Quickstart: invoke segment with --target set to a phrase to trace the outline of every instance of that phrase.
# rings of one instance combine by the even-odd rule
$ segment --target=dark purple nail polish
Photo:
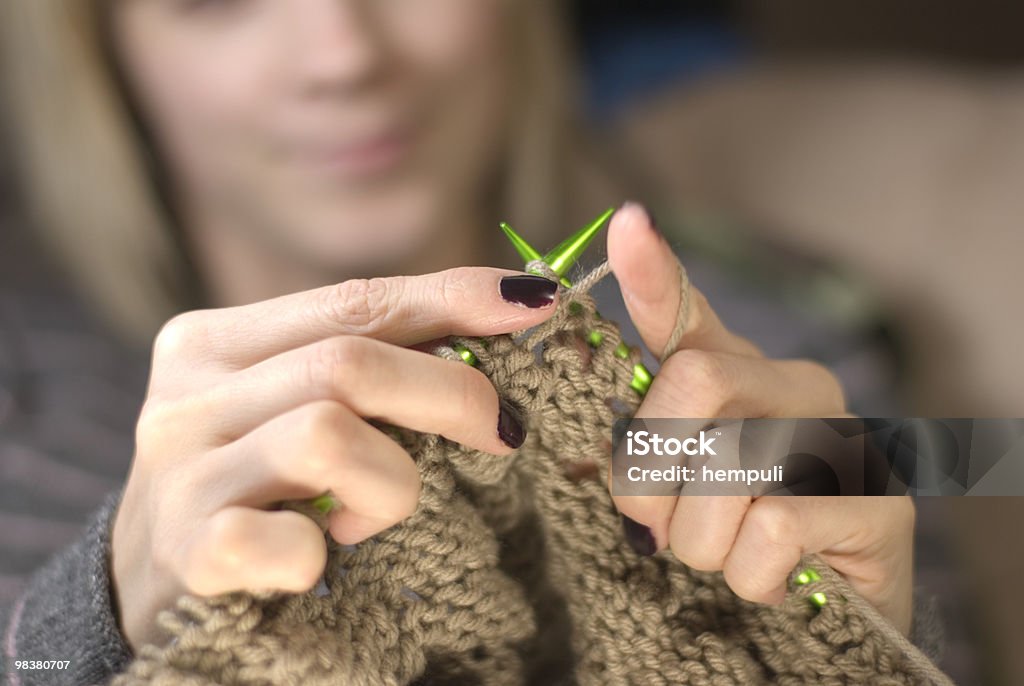
[[[503,400],[499,400],[499,413],[497,427],[498,435],[501,441],[513,449],[519,448],[525,440],[526,432],[524,428],[518,412],[509,404]]]
[[[525,306],[531,308],[541,308],[552,304],[558,288],[558,283],[543,277],[534,275],[518,275],[502,277],[499,288],[501,296],[505,301]]]
[[[635,521],[625,515],[621,515],[623,523],[623,527],[626,539],[629,544],[637,554],[644,556],[649,556],[654,554],[657,550],[657,546],[652,532],[650,528]]]

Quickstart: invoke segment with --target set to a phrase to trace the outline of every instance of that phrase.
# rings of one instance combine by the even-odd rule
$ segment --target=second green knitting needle
[[[615,208],[610,208],[596,219],[563,241],[543,256],[505,222],[499,225],[526,264],[538,260],[542,261],[558,276],[565,287],[571,287],[572,283],[564,276],[578,260],[595,236],[615,212]],[[643,364],[638,362],[634,366],[634,374],[630,385],[638,394],[645,395],[654,377]],[[455,348],[466,363],[475,364],[476,359],[472,352],[460,345]],[[588,342],[595,347],[600,346],[604,339],[600,332],[592,331],[588,337]],[[619,357],[626,360],[629,356],[629,348],[621,341],[614,353]]]

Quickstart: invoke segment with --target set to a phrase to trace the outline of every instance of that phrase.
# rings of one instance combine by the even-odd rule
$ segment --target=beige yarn
[[[158,619],[175,640],[165,646],[146,646],[112,686],[304,685],[578,685],[891,684],[951,683],[940,671],[818,558],[807,558],[823,579],[794,589],[780,607],[762,606],[742,600],[729,589],[720,574],[690,570],[665,551],[648,558],[638,556],[625,542],[620,519],[606,488],[612,422],[635,412],[640,399],[629,386],[638,352],[626,361],[613,355],[621,337],[615,324],[597,316],[587,290],[608,271],[604,266],[564,293],[554,318],[525,335],[457,341],[471,350],[502,396],[522,408],[528,430],[527,442],[509,458],[473,452],[439,437],[386,428],[416,458],[423,480],[420,506],[411,519],[357,546],[338,546],[328,535],[327,594],[233,593],[211,598],[183,597]],[[807,600],[815,590],[828,593],[829,602],[818,611]],[[604,335],[596,350],[583,341],[592,329]],[[681,303],[679,328],[685,325],[685,306]],[[325,527],[317,511],[303,509]]]

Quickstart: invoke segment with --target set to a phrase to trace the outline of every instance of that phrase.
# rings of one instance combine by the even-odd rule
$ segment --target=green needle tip
[[[589,244],[604,225],[615,212],[615,208],[610,208],[596,219],[562,242],[543,257],[505,221],[498,224],[525,263],[540,259],[552,269],[559,277],[564,286],[571,287],[571,283],[564,274],[576,263]],[[653,374],[641,363],[635,363],[631,387],[642,396],[646,394],[653,380]],[[603,335],[596,331],[591,331],[586,340],[594,347],[600,346],[603,340]],[[621,343],[614,352],[619,357],[626,360],[629,356],[629,347]],[[459,353],[468,364],[475,364],[476,360],[470,351],[457,348]],[[578,307],[578,303],[572,303]]]
[[[501,221],[500,226],[526,265],[535,260],[544,260],[538,251],[531,246],[528,242],[516,233],[509,224]],[[567,278],[561,277],[561,283],[568,289],[572,284]],[[539,275],[544,276],[545,274],[539,270],[534,269],[530,271]]]
[[[532,247],[529,243],[513,230],[511,226],[505,222],[501,222],[500,227],[508,238],[524,262],[528,263],[534,260],[542,259],[540,253]]]
[[[653,381],[653,377],[648,369],[641,363],[634,364],[634,375],[630,385],[633,389],[642,396],[645,396]]]
[[[474,366],[477,364],[478,360],[473,352],[461,345],[452,346],[456,352],[467,365]]]
[[[820,609],[828,603],[827,597],[824,593],[820,592],[816,592],[810,595],[809,599],[812,605]]]
[[[806,568],[797,575],[795,579],[796,583],[800,585],[805,585],[811,582],[821,580],[821,576],[812,568]]]
[[[615,212],[615,208],[609,208],[602,215],[558,245],[541,259],[560,277],[564,276],[569,269],[573,266],[602,227]]]
[[[331,494],[329,492],[319,496],[312,501],[313,507],[319,511],[322,515],[326,515],[334,508],[335,504],[334,500]]]

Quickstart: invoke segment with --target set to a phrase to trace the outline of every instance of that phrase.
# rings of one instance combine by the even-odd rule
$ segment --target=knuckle
[[[344,446],[343,437],[353,417],[338,403],[329,402],[321,402],[310,406],[302,422],[295,440],[299,450],[299,458],[282,467],[289,475],[298,470],[312,478],[327,482],[335,470]]]
[[[209,581],[216,582],[237,577],[238,572],[244,568],[246,564],[244,543],[250,535],[247,531],[243,517],[236,510],[223,510],[213,515],[208,521],[201,545],[201,553],[202,563],[197,567]]]
[[[713,353],[701,350],[691,349],[683,351],[683,359],[686,363],[691,383],[701,388],[712,389],[719,389],[727,386],[730,381],[724,365],[719,357]]]
[[[722,359],[714,353],[697,349],[684,349],[671,356],[666,362],[665,366],[671,368],[671,374],[693,399],[704,408],[705,415],[709,417],[717,416],[726,406],[734,392],[734,383]]]
[[[342,323],[348,328],[356,332],[365,334],[374,332],[380,328],[386,319],[393,303],[399,296],[401,288],[401,279],[378,278],[350,279],[325,290],[320,305],[328,320]]]
[[[220,441],[220,437],[216,431],[216,422],[210,419],[216,416],[219,408],[223,402],[216,392],[208,391],[185,395],[155,394],[148,397],[141,409],[135,428],[136,445],[139,453],[153,456],[176,454],[196,450]]]
[[[306,436],[316,442],[328,438],[332,439],[340,433],[344,432],[350,421],[351,413],[339,403],[331,401],[321,401],[308,405],[305,409],[305,414],[302,431]]]
[[[135,435],[138,453],[144,455],[150,454],[154,451],[159,452],[171,440],[180,433],[181,422],[179,408],[173,403],[150,399],[145,402],[142,408],[137,422]]]
[[[368,339],[357,336],[341,336],[333,339],[322,348],[323,362],[327,367],[346,376],[350,376],[352,372],[365,368],[369,363],[373,354],[373,348]]]
[[[458,267],[441,272],[440,284],[438,296],[446,311],[457,310],[463,307],[468,293],[472,292],[476,273],[471,267]]]
[[[205,317],[201,311],[191,311],[176,315],[162,326],[155,339],[153,350],[154,361],[166,360],[181,356],[189,356],[193,355],[204,346],[209,336],[208,324]]]
[[[333,389],[336,383],[343,382],[346,388],[351,389],[366,374],[372,373],[372,366],[377,352],[372,340],[357,336],[339,336],[323,342],[315,347],[313,355],[309,358],[306,372],[307,376],[305,380],[312,388],[322,388],[326,386]]]
[[[758,540],[762,540],[774,546],[784,546],[791,545],[799,536],[799,514],[794,505],[790,504],[786,497],[768,497],[755,500],[748,511],[743,525],[751,527],[752,533]]]
[[[326,441],[318,438],[311,447],[302,451],[300,455],[290,460],[282,461],[278,469],[280,477],[285,478],[298,472],[303,474],[309,480],[327,484],[331,482],[331,475],[335,468],[335,462],[330,451],[324,448]]]

